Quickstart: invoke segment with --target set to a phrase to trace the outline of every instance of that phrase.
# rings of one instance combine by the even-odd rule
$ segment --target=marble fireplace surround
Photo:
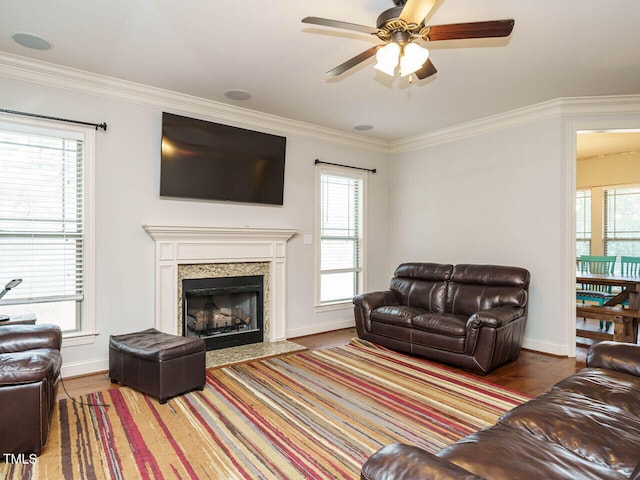
[[[272,343],[286,340],[286,242],[295,234],[297,230],[277,228],[170,226],[143,225],[144,229],[155,242],[155,328],[168,333],[181,335],[182,331],[180,306],[181,302],[181,277],[186,266],[201,265],[259,263],[268,267],[267,285],[269,294],[268,311],[264,313],[269,319],[268,333],[265,331],[265,343]]]

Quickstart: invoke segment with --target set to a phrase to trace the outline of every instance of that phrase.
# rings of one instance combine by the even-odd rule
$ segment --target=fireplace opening
[[[213,350],[261,342],[263,341],[263,275],[214,278],[186,279],[182,280],[183,302],[183,335],[187,337],[204,338],[207,350]]]

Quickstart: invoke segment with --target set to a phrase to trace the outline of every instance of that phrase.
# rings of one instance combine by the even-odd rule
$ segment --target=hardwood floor
[[[555,383],[584,367],[587,348],[578,347],[577,358],[560,357],[531,351],[523,350],[517,360],[501,367],[484,376],[478,376],[489,381],[507,388],[535,396],[542,393]],[[289,339],[310,349],[330,348],[348,343],[352,338],[357,337],[355,327],[341,330]],[[70,395],[74,397],[101,390],[120,387],[111,384],[107,372],[64,379],[64,386]],[[64,388],[59,388],[58,398],[67,398]],[[451,366],[452,370],[463,371]]]

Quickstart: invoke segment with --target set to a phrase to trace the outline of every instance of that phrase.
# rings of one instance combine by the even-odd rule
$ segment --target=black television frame
[[[166,197],[274,205],[284,205],[284,182],[286,147],[286,137],[241,128],[164,112],[162,118],[161,169],[160,174],[160,197]]]

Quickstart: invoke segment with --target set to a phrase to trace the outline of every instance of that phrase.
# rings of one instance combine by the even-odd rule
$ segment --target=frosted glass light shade
[[[402,57],[400,59],[400,73],[402,77],[413,73],[421,67],[428,58],[429,54],[428,50],[414,43],[409,43],[404,48]]]
[[[396,43],[391,42],[377,51],[376,56],[377,63],[374,67],[388,75],[393,76],[394,72],[399,60],[400,46]]]

